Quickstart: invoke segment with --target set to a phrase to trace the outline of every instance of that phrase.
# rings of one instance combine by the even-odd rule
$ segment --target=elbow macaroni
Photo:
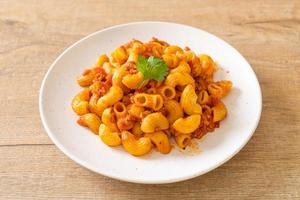
[[[177,67],[177,66],[179,62],[179,61],[178,57],[174,54],[165,54],[161,57],[163,57],[163,59],[167,65],[171,68],[173,68]]]
[[[88,127],[90,130],[96,134],[98,133],[98,131],[101,121],[99,117],[95,114],[91,113],[86,113],[88,114],[85,114],[81,116],[80,117],[78,121],[78,125],[79,123],[80,125]]]
[[[172,99],[176,96],[176,92],[175,88],[165,85],[162,86],[157,89],[157,90],[160,95],[165,99],[168,100],[168,99]],[[152,89],[151,87],[150,89]],[[155,92],[155,89],[154,90]]]
[[[115,114],[118,119],[123,118],[125,117],[127,113],[127,109],[125,105],[121,102],[118,102],[113,105],[113,110]]]
[[[149,133],[144,136],[149,138],[160,153],[166,154],[170,152],[171,150],[171,145],[168,136],[162,131],[157,131],[159,132]]]
[[[122,65],[122,66],[115,70],[115,71],[112,78],[112,84],[113,86],[117,86],[123,88],[124,88],[124,86],[122,82],[123,78],[126,74],[126,66]]]
[[[103,111],[101,119],[103,124],[107,126],[110,130],[114,132],[118,131],[118,130],[115,117],[113,112],[112,108],[107,108]]]
[[[204,54],[200,54],[202,55],[199,55],[200,62],[202,70],[202,74],[203,78],[210,80],[212,80],[213,73],[216,71],[216,65],[210,56]]]
[[[165,84],[171,87],[175,88],[177,86],[184,86],[189,84],[193,84],[194,82],[194,81],[193,77],[189,74],[188,73],[174,72],[175,73],[170,73],[167,77],[165,81]]]
[[[143,76],[141,72],[139,72],[135,74],[129,74],[124,76],[122,80],[122,82],[127,88],[131,89],[135,89],[139,87],[139,85],[143,79]]]
[[[144,107],[139,106],[135,104],[131,104],[127,106],[128,113],[133,116],[137,118],[141,118],[141,116],[145,109],[144,108]]]
[[[118,63],[118,64],[122,64],[125,63],[128,57],[128,55],[124,47],[122,46],[120,47],[119,47],[113,52],[111,56],[112,56],[112,61]]]
[[[184,149],[189,145],[191,141],[191,136],[189,135],[185,135],[186,134],[182,135],[177,135],[175,136],[175,140],[177,144],[180,148]]]
[[[178,47],[180,46],[173,45],[169,45],[171,46],[166,47],[164,51],[165,54],[173,54],[179,52],[183,52],[182,48]]]
[[[197,114],[193,115],[191,115],[185,118],[180,118],[176,120],[173,124],[173,128],[180,133],[185,134],[189,134],[196,130],[199,126],[200,125],[201,115]]]
[[[209,104],[211,99],[207,91],[205,90],[203,90],[199,92],[198,97],[198,102],[200,105],[204,105]]]
[[[77,94],[73,99],[71,104],[74,112],[75,112],[79,115],[82,115],[88,113],[89,111],[88,106],[89,108],[89,104],[88,102],[90,97],[90,93],[89,89],[85,89]]]
[[[81,87],[85,87],[91,85],[96,75],[96,73],[94,69],[90,69],[92,70],[86,70],[82,75],[77,78],[77,82]]]
[[[96,114],[101,117],[101,112],[98,111],[97,106],[97,102],[99,98],[100,97],[96,94],[93,94],[90,99],[89,101],[88,108],[90,112]]]
[[[197,77],[201,75],[202,69],[201,65],[200,60],[194,53],[191,53],[191,57],[189,61],[190,65],[191,63],[192,69],[192,73],[193,77]]]
[[[220,102],[213,107],[212,106],[213,117],[213,121],[216,122],[223,120],[226,116],[227,114],[227,110],[224,104],[220,101]]]
[[[160,112],[156,112],[148,115],[142,120],[141,126],[141,130],[146,133],[151,133],[156,131],[168,129],[169,127],[169,123],[166,117]]]
[[[228,80],[213,81],[213,75],[218,66],[210,56],[203,54],[198,55],[188,48],[182,48],[154,38],[150,41],[145,43],[134,40],[115,49],[112,53],[110,58],[104,54],[99,56],[95,65],[91,68],[86,70],[77,78],[77,82],[80,86],[85,88],[72,99],[71,106],[75,113],[79,115],[78,124],[89,128],[93,133],[98,134],[101,141],[111,147],[122,145],[127,152],[134,156],[141,156],[150,152],[153,147],[163,154],[168,154],[172,149],[170,137],[174,138],[177,145],[183,149],[189,146],[193,138],[199,138],[219,127],[221,121],[225,119],[228,113],[226,106],[221,99],[228,95],[232,88],[232,82]],[[140,55],[146,58],[151,56],[161,59],[168,67],[167,73],[163,80],[154,80],[144,79],[144,74],[137,67]]]
[[[123,131],[122,134],[122,143],[125,150],[129,153],[135,156],[141,156],[148,153],[152,148],[152,144],[150,139],[147,137],[142,137],[138,139],[135,138],[131,133],[127,131]]]
[[[198,96],[196,94],[194,89],[192,85],[187,85],[184,89],[181,95],[180,102],[181,106],[186,114],[190,115],[195,114],[201,114],[202,110],[201,106],[197,103]]]
[[[119,132],[115,132],[110,129],[106,125],[102,124],[101,124],[99,128],[99,136],[102,141],[107,145],[110,146],[118,146],[122,144],[121,139],[118,133]]]
[[[161,95],[151,94],[141,93],[136,95],[135,95],[133,99],[134,103],[139,106],[146,107],[153,109],[155,111],[156,111],[162,108],[163,104],[163,97],[162,99]]]
[[[121,88],[117,86],[112,86],[108,92],[107,94],[106,94],[98,100],[96,106],[98,110],[99,113],[102,113],[104,109],[108,107],[113,105],[115,103],[122,99],[123,95],[123,92]]]
[[[168,114],[166,115],[168,116],[166,116],[170,124],[171,124],[177,120],[177,119],[182,118],[184,114],[182,108],[178,102],[174,100],[168,100],[170,101],[166,101],[164,105],[166,109]]]
[[[221,81],[209,84],[208,87],[208,91],[211,95],[213,97],[222,98],[226,96],[229,92],[231,89],[232,85],[231,81],[227,81],[223,80],[224,81]]]
[[[102,67],[105,62],[109,62],[109,57],[108,59],[107,55],[103,54],[104,55],[100,55],[96,64],[96,67]]]
[[[182,61],[177,67],[171,70],[171,73],[179,72],[180,73],[186,73],[190,74],[191,72],[191,71],[190,67],[188,63],[184,61]]]

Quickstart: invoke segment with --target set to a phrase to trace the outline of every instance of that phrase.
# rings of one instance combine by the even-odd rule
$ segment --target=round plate
[[[78,41],[63,52],[54,62],[46,74],[41,87],[39,105],[42,122],[49,136],[58,147],[62,151],[74,161],[91,170],[109,177],[130,182],[143,183],[167,183],[185,180],[198,176],[216,168],[236,154],[247,142],[255,131],[260,118],[262,103],[260,86],[254,72],[243,56],[229,44],[213,35],[199,29],[180,24],[160,22],[140,22],[114,26],[94,33]],[[198,142],[199,147],[201,152],[192,152],[191,149],[184,152],[174,148],[170,154],[164,155],[154,150],[150,153],[141,157],[134,157],[124,151],[122,147],[112,148],[105,145],[98,137],[76,123],[78,117],[72,110],[70,104],[72,97],[82,89],[76,84],[76,78],[85,69],[95,63],[99,55],[104,53],[108,55],[117,47],[129,41],[134,38],[143,41],[149,41],[153,36],[166,41],[171,44],[175,44],[183,47],[187,46],[197,53],[205,53],[211,56],[221,66],[214,79],[228,79],[233,82],[234,88],[224,100],[229,112],[228,117],[221,123],[221,127]]]

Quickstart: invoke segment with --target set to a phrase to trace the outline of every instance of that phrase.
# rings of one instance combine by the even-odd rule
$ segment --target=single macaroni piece
[[[145,110],[144,107],[139,106],[135,104],[129,104],[127,107],[128,113],[133,116],[137,118],[141,118],[141,115],[144,111]]]
[[[89,108],[89,103],[88,103],[90,96],[90,91],[89,89],[85,89],[77,94],[73,99],[71,104],[74,111],[76,113],[79,115],[82,115],[88,113],[89,111],[88,106]]]
[[[135,138],[134,135],[127,131],[123,131],[121,135],[122,141],[123,146],[126,151],[131,154],[135,156],[141,156],[148,153],[152,148],[152,144],[150,139],[146,137],[142,137],[138,139]]]
[[[85,126],[89,128],[90,130],[96,134],[98,134],[98,130],[101,122],[100,118],[95,114],[91,113],[86,113],[88,114],[85,114],[79,117],[78,124],[82,125],[80,126]]]
[[[227,110],[224,104],[220,101],[219,102],[219,103],[212,108],[213,114],[213,122],[217,122],[222,120],[226,117],[227,113]]]
[[[214,83],[210,83],[208,86],[208,90],[211,95],[211,96],[219,98],[222,98],[226,96],[230,91],[232,87],[232,85],[231,81],[223,80],[224,81],[219,81]]]
[[[205,90],[201,90],[198,95],[198,99],[197,100],[200,105],[206,105],[210,103],[211,99],[207,91]]]
[[[103,111],[101,119],[103,124],[107,126],[112,132],[117,132],[118,130],[115,117],[113,111],[114,110],[110,107],[111,108],[107,108]]]
[[[160,96],[162,95],[154,94],[138,93],[140,94],[136,94],[133,99],[134,103],[139,106],[146,107],[153,109],[155,111],[156,111],[162,108],[163,104],[163,98]]]
[[[180,118],[176,120],[173,124],[173,128],[180,133],[185,134],[189,134],[193,132],[199,127],[201,119],[201,115],[197,114],[193,114],[195,115],[191,115],[185,118]]]
[[[177,67],[171,70],[171,73],[179,72],[180,73],[186,73],[190,74],[191,73],[191,69],[188,63],[184,61],[182,61]]]
[[[118,132],[116,132],[112,131],[109,127],[104,124],[101,124],[99,128],[99,136],[102,141],[107,145],[110,146],[118,146],[122,144],[121,139]]]
[[[138,56],[139,54],[137,49],[132,48],[127,50],[129,56],[127,62],[132,62],[137,63],[138,59]]]
[[[146,133],[151,133],[156,131],[168,129],[169,127],[169,123],[166,117],[160,112],[156,112],[148,115],[142,120],[141,126],[141,130]]]
[[[162,57],[165,62],[170,68],[174,68],[178,66],[179,60],[179,58],[174,54],[164,54]]]
[[[143,76],[141,72],[139,72],[135,74],[129,74],[124,76],[122,80],[122,83],[127,87],[131,89],[137,89],[140,85],[143,79]]]
[[[96,73],[95,69],[87,69],[89,70],[85,70],[82,75],[81,75],[77,78],[77,82],[81,87],[85,87],[91,85],[96,75]]]
[[[182,135],[177,135],[175,136],[175,140],[178,146],[182,149],[184,149],[190,144],[191,140],[191,136],[186,134],[180,134]]]
[[[191,57],[189,62],[191,66],[191,69],[193,77],[197,77],[201,75],[202,69],[201,63],[199,58],[195,55],[197,54],[192,53],[192,57]]]
[[[125,63],[128,58],[128,55],[124,47],[122,46],[123,47],[119,47],[111,54],[112,58],[112,61],[120,64],[120,65],[124,63]]]
[[[154,146],[161,154],[168,154],[172,149],[171,141],[173,137],[180,148],[184,149],[190,144],[192,139],[199,139],[208,133],[213,131],[221,125],[221,121],[227,117],[227,109],[222,100],[232,90],[232,82],[228,80],[214,81],[213,76],[218,67],[217,63],[207,54],[197,54],[187,46],[183,48],[175,45],[171,45],[166,42],[153,37],[149,42],[144,42],[134,39],[125,44],[121,45],[112,52],[110,58],[105,54],[100,55],[94,65],[90,68],[85,70],[77,79],[77,83],[84,88],[72,99],[71,106],[75,113],[79,116],[78,123],[89,128],[93,133],[97,133],[102,141],[107,145],[112,147],[122,145],[127,152],[135,156],[141,156],[149,152]]]
[[[118,119],[120,118],[124,118],[126,116],[127,112],[126,106],[123,104],[125,103],[119,102],[115,103],[113,106],[113,110],[115,114]]]
[[[146,134],[145,137],[149,137],[154,145],[158,150],[160,152],[164,154],[168,154],[171,150],[171,147],[168,136],[162,131],[157,131],[159,132],[150,133]]]
[[[152,55],[155,57],[161,57],[161,55],[162,55],[165,48],[165,47],[158,42],[154,41],[149,41],[151,42],[145,43],[146,49],[147,50],[149,51],[150,50]]]
[[[171,87],[175,88],[177,86],[184,86],[190,84],[194,84],[194,80],[192,76],[190,74],[186,73],[174,72],[175,73],[170,73],[167,77],[165,81],[165,84]]]
[[[99,98],[100,97],[96,94],[92,94],[92,96],[91,96],[88,104],[88,108],[90,112],[96,114],[101,117],[101,112],[98,111],[97,106],[97,102]]]
[[[223,95],[223,90],[220,86],[215,83],[212,83],[208,85],[208,91],[210,95],[214,97],[221,98]]]
[[[97,62],[96,67],[102,67],[105,62],[109,62],[109,57],[108,59],[107,55],[103,54],[104,55],[100,55]]]
[[[141,41],[137,40],[134,40],[132,43],[132,49],[133,49],[137,52],[135,53],[141,54],[145,52],[146,48]]]
[[[123,90],[124,86],[122,82],[123,78],[126,74],[126,67],[127,66],[123,65],[122,66],[116,69],[112,77],[112,85],[115,86],[121,87]]]
[[[167,85],[162,85],[164,86],[159,87],[157,90],[160,95],[165,99],[167,100],[169,99],[173,99],[176,95],[176,93],[175,88]]]
[[[121,88],[117,86],[112,86],[108,92],[97,101],[97,110],[101,113],[102,113],[104,109],[108,107],[113,105],[115,103],[121,100],[123,96],[123,92]]]
[[[193,86],[191,85],[187,85],[183,91],[181,95],[180,102],[180,104],[186,114],[190,115],[195,114],[201,114],[202,110],[201,106],[197,103],[197,98],[198,98],[195,92],[195,90]]]
[[[232,88],[232,82],[228,80],[220,80],[222,81],[218,81],[217,84],[219,84],[223,91],[222,97],[224,97],[228,95]]]
[[[167,47],[166,48],[164,51],[165,54],[174,54],[178,52],[182,52],[181,53],[183,52],[182,48],[181,48],[178,46],[175,45],[171,45]]]
[[[202,69],[202,73],[203,77],[209,80],[212,80],[213,73],[216,71],[216,66],[214,62],[210,56],[204,54],[200,54],[199,56]]]
[[[166,116],[170,124],[173,124],[177,119],[182,118],[184,114],[183,113],[182,107],[180,105],[176,100],[168,100],[170,101],[165,101],[164,105],[167,111],[167,116]]]

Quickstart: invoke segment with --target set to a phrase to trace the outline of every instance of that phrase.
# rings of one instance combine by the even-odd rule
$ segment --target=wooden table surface
[[[0,199],[177,199],[300,199],[300,24],[300,0],[226,1],[217,0],[205,1],[165,1],[153,0],[149,1],[135,0],[102,1],[58,0],[0,0]],[[51,63],[67,47],[84,36],[97,30],[117,24],[145,20],[171,21],[190,25],[204,29],[226,40],[240,51],[247,59],[254,69],[260,82],[263,94],[263,110],[260,123],[250,142],[233,158],[221,167],[200,177],[179,183],[160,185],[145,185],[122,182],[96,174],[78,165],[63,154],[50,140],[42,126],[38,109],[38,94],[42,79]]]

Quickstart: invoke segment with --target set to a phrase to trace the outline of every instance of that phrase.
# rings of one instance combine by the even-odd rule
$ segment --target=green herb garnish
[[[141,81],[140,86],[147,80],[164,80],[166,75],[167,75],[168,70],[168,66],[167,65],[162,59],[158,58],[156,58],[152,56],[147,59],[143,56],[139,55],[138,57],[137,70],[143,74],[144,79]]]

